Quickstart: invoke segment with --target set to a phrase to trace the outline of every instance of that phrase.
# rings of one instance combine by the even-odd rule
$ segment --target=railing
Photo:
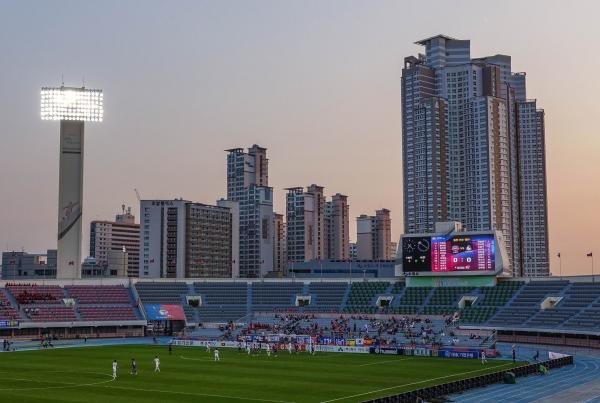
[[[544,365],[547,369],[558,368],[564,366],[573,364],[573,356],[566,356],[560,358],[552,359],[534,364],[530,364],[478,376],[437,385],[395,395],[365,401],[362,403],[398,403],[405,402],[426,401],[441,396],[462,392],[469,389],[481,387],[504,381],[504,373],[509,372],[514,373],[516,377],[520,377],[538,373],[540,365]]]

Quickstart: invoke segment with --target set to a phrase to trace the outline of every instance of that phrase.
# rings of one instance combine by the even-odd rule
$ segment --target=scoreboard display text
[[[437,236],[431,237],[402,237],[402,246],[403,273],[418,272],[446,273],[451,272],[489,272],[495,270],[494,236],[490,234],[476,235],[459,235],[444,237]]]

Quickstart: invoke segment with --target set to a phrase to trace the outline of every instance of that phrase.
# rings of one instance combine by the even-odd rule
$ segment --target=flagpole
[[[559,270],[561,281],[562,279],[562,257],[560,252],[558,253],[559,263]]]

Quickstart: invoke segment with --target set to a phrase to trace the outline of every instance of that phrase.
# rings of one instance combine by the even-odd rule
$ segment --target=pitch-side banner
[[[244,346],[244,344],[236,341],[210,341],[186,339],[173,339],[172,344],[176,346],[197,347],[204,347],[209,343],[211,347],[236,348]],[[326,352],[355,353],[361,353],[365,354],[369,353],[369,347],[347,346],[321,345],[315,345],[315,351]],[[281,344],[279,347],[280,350],[285,350],[287,344]],[[262,344],[264,350],[267,346]],[[304,343],[303,347],[309,348]]]
[[[556,359],[561,358],[569,356],[568,355],[561,353],[559,353],[550,351],[548,352],[549,356],[549,359]]]
[[[167,304],[144,304],[144,307],[146,314],[148,320],[186,320],[185,314],[181,305]]]

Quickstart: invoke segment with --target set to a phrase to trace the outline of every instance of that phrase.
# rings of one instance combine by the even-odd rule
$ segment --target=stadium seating
[[[280,282],[276,283],[266,282],[257,282],[252,284],[252,305],[255,310],[261,310],[286,309],[295,305],[295,296],[301,294],[303,290],[304,284],[300,282]]]
[[[357,313],[363,311],[368,308],[372,308],[376,305],[374,300],[376,296],[384,293],[389,287],[389,282],[360,282],[352,284],[345,311],[352,313]]]
[[[124,285],[59,285],[9,283],[0,290],[0,320],[37,321],[100,321],[144,319],[134,300],[139,295],[139,303],[179,304],[183,307],[188,323],[222,323],[230,321],[249,322],[254,314],[269,312],[328,313],[420,315],[435,317],[459,314],[461,324],[478,325],[499,329],[522,329],[578,331],[582,330],[600,332],[600,284],[562,280],[530,281],[503,281],[493,287],[407,287],[403,281],[358,281],[351,283],[318,279],[298,281],[242,281],[152,282],[138,281],[133,290]],[[305,306],[296,306],[296,296],[310,296],[310,303]],[[186,297],[198,295],[201,300],[200,306],[188,305]],[[469,306],[459,308],[459,301],[466,295],[474,297]],[[377,306],[378,297],[386,297],[390,305],[382,307]]]
[[[24,310],[28,318],[35,322],[72,322],[77,320],[74,308],[58,305],[50,305],[44,306],[35,304],[37,305],[28,305],[23,307]]]
[[[189,293],[188,285],[186,283],[178,282],[138,282],[135,286],[141,300],[145,303],[182,304],[182,297]]]
[[[19,304],[24,305],[22,304],[40,303],[49,304],[54,303],[59,304],[64,296],[62,290],[59,286],[28,284],[8,284],[6,288]]]
[[[308,292],[315,300],[311,302],[311,306],[307,307],[306,311],[338,311],[342,305],[345,294],[348,287],[348,283],[331,282],[333,283],[319,282],[312,282],[309,286]]]
[[[65,286],[65,290],[67,290],[69,297],[74,298],[80,304],[129,304],[130,302],[129,296],[127,290],[122,286],[87,286]]]
[[[132,306],[79,306],[78,311],[82,320],[89,321],[111,321],[132,320],[136,320],[138,319]]]

